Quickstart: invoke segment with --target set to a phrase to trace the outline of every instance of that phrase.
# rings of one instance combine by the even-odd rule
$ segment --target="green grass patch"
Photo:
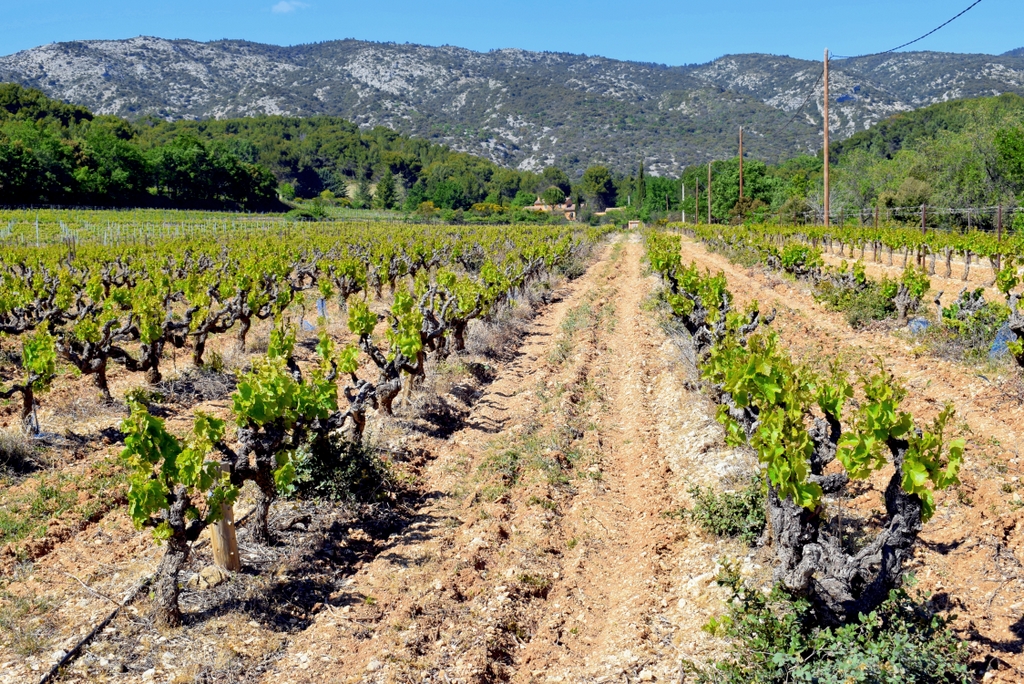
[[[76,474],[64,472],[49,472],[26,478],[16,487],[7,489],[0,498],[0,545],[43,536],[51,519],[71,513],[71,517],[80,520],[90,519],[117,497],[125,482],[124,471],[118,463],[109,457],[84,474]],[[83,503],[79,503],[79,492],[85,492],[90,495]]]

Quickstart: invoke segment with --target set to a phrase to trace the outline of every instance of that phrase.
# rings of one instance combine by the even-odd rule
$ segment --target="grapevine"
[[[828,622],[843,623],[877,608],[900,579],[904,563],[924,522],[935,513],[934,492],[955,485],[964,456],[964,440],[946,435],[956,412],[948,404],[929,427],[922,427],[900,406],[907,393],[883,367],[852,384],[840,364],[833,364],[825,374],[792,360],[773,331],[765,329],[775,314],[762,318],[755,301],[745,312],[734,312],[723,275],[701,274],[695,265],[684,267],[672,253],[679,251],[677,238],[652,234],[647,239],[649,261],[666,282],[666,302],[692,335],[701,372],[719,406],[717,416],[731,445],[749,443],[761,461],[768,491],[767,506],[777,561],[775,576],[788,590],[811,598]],[[826,497],[838,495],[852,479],[864,479],[891,462],[895,469],[884,494],[887,519],[876,539],[854,554],[848,553],[842,539],[825,521]],[[807,263],[806,254],[791,250],[789,264]],[[844,471],[825,473],[826,466],[837,459]],[[855,395],[859,399],[855,412],[845,408]],[[912,275],[902,287],[915,287]]]

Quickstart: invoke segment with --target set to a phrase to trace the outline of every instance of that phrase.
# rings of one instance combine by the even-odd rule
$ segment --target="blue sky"
[[[232,38],[287,45],[345,38],[440,45],[449,44],[480,50],[508,47],[601,55],[615,58],[671,64],[702,63],[728,53],[765,52],[818,60],[825,46],[841,56],[885,50],[925,33],[966,7],[972,0],[790,0],[785,2],[760,0],[674,0],[589,1],[521,0],[517,3],[458,0],[378,0],[374,2],[326,0],[147,0],[92,2],[85,0],[2,0],[3,28],[0,32],[0,55],[47,43],[73,40],[126,38],[139,35],[206,40]],[[1001,53],[1024,45],[1024,2],[1020,0],[983,0],[976,8],[914,48],[944,51]]]

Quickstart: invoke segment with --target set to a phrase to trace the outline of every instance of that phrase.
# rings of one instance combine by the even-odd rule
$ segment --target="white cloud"
[[[282,0],[271,8],[271,12],[281,14],[290,13],[300,9],[310,7],[307,3],[296,0]]]

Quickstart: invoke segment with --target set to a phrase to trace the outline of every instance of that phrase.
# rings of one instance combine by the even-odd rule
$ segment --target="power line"
[[[935,33],[965,14],[974,7],[979,4],[983,0],[975,0],[972,4],[951,18],[935,28],[915,39],[885,51],[854,56],[840,56],[832,55],[837,59],[851,59],[859,57],[866,57],[892,53],[909,46],[922,40]]]
[[[855,56],[846,56],[830,55],[828,59],[850,59],[888,54],[912,45],[935,33],[965,14],[983,0],[975,0],[969,6],[951,18],[919,37],[895,47],[885,51]],[[774,135],[778,136],[785,132],[799,116],[804,108],[815,94],[817,86],[821,80],[824,73],[824,68],[814,83],[804,101],[795,111],[793,115]]]
[[[800,114],[803,108],[805,107],[816,92],[817,85],[820,83],[824,74],[824,69],[822,69],[804,101],[795,111],[793,115],[782,128],[778,130],[777,134],[783,133],[796,119]]]

